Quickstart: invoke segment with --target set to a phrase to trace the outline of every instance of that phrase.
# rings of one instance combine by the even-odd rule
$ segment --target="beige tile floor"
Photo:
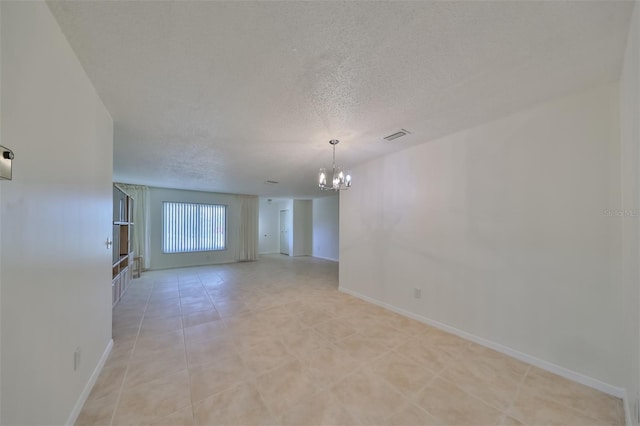
[[[77,421],[77,425],[320,425],[546,425],[624,425],[622,401],[347,295],[337,290],[337,264],[316,259],[267,256],[256,262],[145,273],[134,282],[113,313],[114,348]]]

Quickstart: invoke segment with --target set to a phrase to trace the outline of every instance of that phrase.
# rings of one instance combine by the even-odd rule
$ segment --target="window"
[[[222,250],[226,249],[226,205],[220,205],[168,202],[163,202],[163,253],[177,253]]]

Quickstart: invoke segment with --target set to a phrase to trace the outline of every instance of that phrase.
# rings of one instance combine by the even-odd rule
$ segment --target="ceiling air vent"
[[[404,129],[400,129],[399,131],[385,137],[384,138],[385,140],[390,141],[394,140],[396,139],[407,135],[411,133],[410,132]]]
[[[278,181],[268,180],[267,180],[263,183],[270,185],[274,185],[279,183]]]

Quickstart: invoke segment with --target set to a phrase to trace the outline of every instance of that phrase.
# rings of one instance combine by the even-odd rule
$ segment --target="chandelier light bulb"
[[[348,169],[345,176],[345,186],[347,187],[351,187],[352,182],[351,173]]]
[[[326,186],[327,180],[326,173],[326,169],[324,168],[320,168],[319,175],[319,185],[322,189],[323,186]]]

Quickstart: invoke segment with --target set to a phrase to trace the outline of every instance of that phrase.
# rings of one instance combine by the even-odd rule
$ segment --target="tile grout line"
[[[521,391],[528,376],[530,372],[532,367],[528,365],[526,370],[517,387],[513,398],[504,413],[502,420],[502,424],[504,424],[516,401],[519,396]],[[520,421],[522,420],[517,419]]]
[[[257,394],[259,399],[271,416],[273,420],[279,419],[274,414],[269,406],[264,399],[260,391],[255,384],[255,379],[260,376],[248,370],[243,357],[236,344],[232,343],[233,350],[240,359],[246,372],[247,376],[238,383],[228,388],[212,394],[207,397],[206,399],[244,384],[255,387],[253,388]],[[278,368],[286,363],[286,361],[272,368],[264,371],[259,375],[265,374]],[[216,310],[214,299],[205,287],[205,292]],[[220,320],[226,333],[227,324],[219,314],[219,322]],[[195,423],[195,413],[194,415],[194,425]],[[248,312],[252,313],[251,308]],[[280,342],[286,347],[284,343]]]
[[[145,304],[142,317],[139,324],[135,339],[134,344],[129,355],[127,359],[127,364],[123,378],[120,386],[114,407],[109,424],[109,426],[114,426],[113,423],[117,410],[118,410],[122,394],[129,370],[130,366],[131,359],[133,356],[138,340],[144,320],[151,295],[156,284],[154,282],[148,295]]]
[[[456,362],[460,362],[462,355],[471,348],[471,342],[465,346],[466,347],[454,356],[443,349],[437,348],[438,350],[447,354],[449,358],[444,364],[444,366],[423,386],[415,393],[418,394],[425,390],[429,385],[439,379],[449,383],[453,385],[468,396],[501,413],[501,422],[503,422],[507,412],[510,408],[510,405],[505,412],[505,410],[491,403],[490,403],[460,387],[457,383],[442,377],[445,372]],[[424,411],[431,415],[432,417],[437,418],[437,417],[423,407],[418,406]],[[529,365],[524,377],[531,367]],[[405,360],[408,357],[404,356]],[[523,377],[522,382],[525,381]]]
[[[180,308],[182,327],[183,346],[186,365],[186,370],[188,386],[190,407],[191,411],[192,419],[192,424],[196,423],[195,422],[195,416],[193,399],[191,379],[189,367],[189,361],[188,357],[186,340],[184,316],[182,310],[182,298],[181,285],[179,280],[178,282],[178,291],[180,303]],[[198,281],[200,282],[200,286],[204,289],[208,297],[208,293],[202,284],[200,277],[198,275]]]
[[[449,362],[453,361],[453,356],[451,359],[444,363],[443,367],[438,371],[437,371],[433,377],[429,380],[420,388],[416,391],[416,395],[418,395],[422,392],[439,378],[440,378],[449,365]],[[439,417],[436,416],[432,413],[423,407],[417,404],[417,401],[410,399],[410,402],[417,406],[432,417],[440,421]]]

